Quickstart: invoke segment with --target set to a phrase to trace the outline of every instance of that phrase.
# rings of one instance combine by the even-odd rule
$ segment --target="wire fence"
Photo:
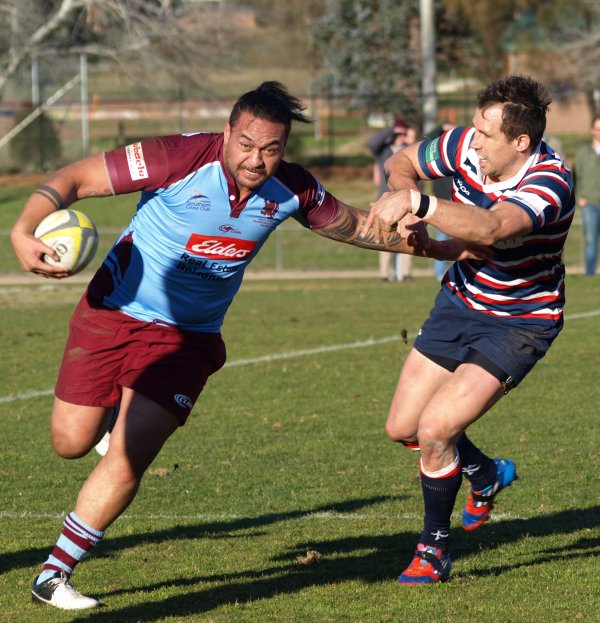
[[[126,88],[120,91],[106,86],[106,66],[84,63],[83,56],[78,65],[75,59],[63,63],[53,70],[48,63],[38,63],[29,75],[24,71],[17,77],[0,105],[0,172],[18,172],[53,169],[75,159],[154,135],[200,131],[221,131],[235,100],[230,97],[188,95],[181,88],[174,93],[151,96],[148,91],[141,92]],[[287,155],[303,163],[332,166],[348,164],[368,165],[370,157],[364,146],[367,135],[390,122],[394,114],[402,114],[402,110],[376,114],[369,111],[369,102],[359,102],[354,95],[322,94],[299,94],[315,122],[309,128],[298,124],[292,135]],[[465,84],[461,91],[440,97],[439,117],[457,123],[468,123],[472,101],[471,88]],[[406,110],[420,109],[420,102],[406,102]],[[421,119],[408,118],[419,128]],[[399,109],[403,100],[399,97]]]
[[[234,102],[231,97],[188,96],[181,91],[168,97],[148,97],[147,93],[133,97],[118,97],[114,90],[106,92],[98,86],[101,82],[99,75],[107,70],[96,65],[89,66],[90,76],[82,75],[83,64],[73,61],[52,72],[47,64],[39,66],[35,72],[40,84],[24,75],[18,76],[19,89],[8,90],[10,97],[0,102],[0,173],[17,173],[53,170],[88,153],[97,153],[151,136],[185,132],[222,130]],[[367,137],[391,121],[389,114],[374,114],[353,97],[308,94],[301,96],[315,122],[310,126],[298,125],[293,129],[286,156],[310,167],[328,185],[333,178],[335,194],[346,201],[345,182],[362,177],[363,182],[357,206],[367,207],[375,191],[370,182],[372,158],[365,144]],[[291,271],[332,270],[336,271],[377,270],[376,254],[368,254],[342,245],[312,244],[313,237],[301,229],[285,225],[269,242],[253,267],[258,270]],[[438,118],[458,124],[469,124],[472,112],[474,88],[466,83],[449,93],[440,94],[438,105]],[[567,243],[566,264],[575,272],[581,264],[581,228],[575,225]],[[416,259],[416,272],[432,273],[431,261]],[[408,119],[419,127],[420,119]]]

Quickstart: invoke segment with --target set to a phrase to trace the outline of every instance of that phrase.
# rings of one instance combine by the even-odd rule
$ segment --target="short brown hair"
[[[492,106],[499,104],[503,106],[501,131],[509,141],[524,133],[531,138],[531,150],[533,151],[542,139],[546,128],[546,114],[552,101],[545,87],[528,76],[512,75],[501,80],[493,81],[484,89],[478,93],[477,107],[483,111]]]

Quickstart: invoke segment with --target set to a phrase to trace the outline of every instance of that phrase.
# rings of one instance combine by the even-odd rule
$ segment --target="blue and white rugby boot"
[[[478,528],[489,519],[490,513],[493,508],[496,495],[503,489],[511,485],[518,477],[515,463],[509,459],[497,458],[493,461],[495,461],[497,468],[497,475],[495,483],[480,491],[470,491],[462,516],[462,528],[468,531],[474,530]]]

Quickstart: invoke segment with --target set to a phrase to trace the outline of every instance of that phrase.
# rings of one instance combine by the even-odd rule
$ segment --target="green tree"
[[[60,69],[61,57],[78,57],[83,52],[92,58],[107,58],[130,77],[144,76],[146,85],[150,75],[153,79],[152,87],[156,88],[157,78],[162,71],[183,84],[199,84],[204,76],[204,68],[223,66],[223,59],[232,59],[230,37],[234,28],[213,9],[204,9],[201,4],[178,0],[0,0],[0,93],[21,68],[27,67],[33,57],[52,58],[56,69]]]
[[[543,76],[555,89],[568,92],[574,89],[585,93],[591,114],[600,114],[600,70],[600,3],[596,0],[571,0],[566,7],[559,6],[562,10],[549,32],[549,36],[545,48],[550,61],[542,65]]]
[[[407,117],[416,118],[420,109],[419,101],[420,79],[418,60],[418,0],[329,0],[323,16],[312,23],[310,32],[314,50],[321,69],[313,85],[315,92],[348,99],[349,106],[380,112],[402,112]]]
[[[500,77],[510,71],[530,73],[547,84],[556,93],[567,92],[574,89],[586,93],[590,107],[594,112],[598,106],[598,100],[594,93],[600,83],[600,3],[596,0],[506,0],[501,2],[497,0],[443,0],[448,15],[453,25],[461,25],[468,30],[464,33],[462,46],[468,53],[455,58],[457,66],[461,66],[463,72],[483,81]],[[455,37],[456,31],[450,30],[447,34],[450,41]]]

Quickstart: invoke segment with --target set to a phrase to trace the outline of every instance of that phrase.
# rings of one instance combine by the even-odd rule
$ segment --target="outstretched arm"
[[[420,167],[418,157],[419,143],[397,153],[387,160],[385,166],[390,192],[383,194],[374,204],[365,226],[370,230],[396,230],[402,234],[405,230],[403,219],[408,218],[408,222],[413,223],[415,214],[445,233],[451,236],[479,245],[491,245],[501,240],[526,234],[531,231],[531,221],[525,210],[511,202],[499,202],[490,209],[484,209],[478,206],[437,199],[431,205],[431,209],[427,209],[430,199],[418,191],[417,180],[428,179]]]
[[[423,215],[424,222],[431,224],[448,235],[473,243],[483,245],[491,245],[501,240],[524,235],[531,231],[532,223],[526,211],[514,203],[507,201],[499,202],[488,210],[477,206],[436,199],[434,209]],[[426,211],[425,207],[420,208],[421,194],[403,190],[386,193],[372,205],[372,209],[365,224],[368,231],[377,230],[394,230],[403,231],[402,220],[406,215],[416,214],[421,217],[420,210]],[[425,195],[425,201],[431,205],[431,199]]]
[[[67,277],[69,273],[59,265],[53,267],[42,260],[45,254],[56,260],[60,259],[55,251],[33,236],[34,229],[46,216],[58,209],[66,208],[78,200],[86,198],[112,195],[113,193],[103,156],[99,155],[78,161],[59,170],[33,192],[26,202],[22,211],[11,231],[11,243],[23,270],[48,277],[59,278]]]
[[[339,213],[335,220],[326,226],[311,230],[320,235],[335,240],[364,248],[407,253],[414,253],[413,249],[401,235],[395,231],[381,233],[373,229],[364,228],[369,214],[368,213],[338,201]]]
[[[474,248],[470,250],[466,244],[458,240],[437,241],[429,238],[422,223],[416,224],[408,239],[404,238],[396,231],[389,231],[383,232],[366,226],[369,215],[363,211],[338,201],[339,207],[339,214],[333,222],[324,227],[311,230],[320,235],[335,240],[368,249],[396,252],[444,260],[465,259],[481,259],[490,255],[483,250]]]

